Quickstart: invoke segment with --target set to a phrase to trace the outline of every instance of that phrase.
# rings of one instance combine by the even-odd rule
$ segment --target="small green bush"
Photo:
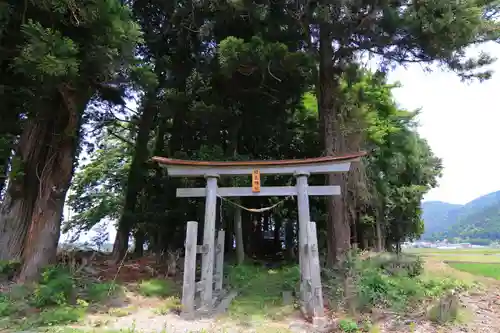
[[[367,262],[370,266],[384,270],[387,274],[406,275],[410,277],[414,277],[418,276],[422,274],[424,269],[422,260],[419,256],[404,254],[384,253],[371,258]]]
[[[9,260],[9,261],[4,260],[0,260],[0,277],[3,278],[11,279],[16,273],[20,269],[21,263],[18,261]]]
[[[410,311],[421,306],[426,302],[439,297],[450,290],[462,290],[467,286],[462,282],[451,279],[426,279],[420,276],[423,270],[422,260],[412,256],[397,256],[390,254],[384,254],[362,261],[354,253],[343,267],[324,271],[324,294],[332,304],[340,304],[363,311],[374,307],[389,308],[399,312]],[[346,291],[347,280],[350,290]]]
[[[355,333],[359,332],[359,328],[356,322],[350,319],[343,319],[339,321],[338,325],[341,332],[350,333]]]
[[[8,296],[4,294],[0,294],[0,317],[4,317],[8,316],[12,313],[14,309],[12,303],[12,302]]]
[[[32,302],[35,307],[43,307],[53,305],[64,305],[68,303],[74,292],[75,286],[73,276],[66,269],[56,266],[46,267],[42,273],[40,281],[36,286],[33,292]]]

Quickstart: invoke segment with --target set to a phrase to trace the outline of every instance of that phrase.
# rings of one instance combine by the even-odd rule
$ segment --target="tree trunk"
[[[20,261],[25,237],[27,233],[33,207],[33,200],[30,199],[32,192],[28,193],[24,196],[16,196],[14,188],[18,183],[11,182],[7,191],[4,199],[0,207],[0,260],[13,260]]]
[[[285,234],[286,252],[286,256],[287,260],[293,260],[295,259],[294,250],[294,233],[293,222],[292,220],[288,218],[285,222]]]
[[[236,253],[237,261],[238,265],[244,264],[243,263],[245,258],[244,243],[243,238],[242,215],[242,209],[238,207],[237,206],[234,210],[234,224],[236,240]]]
[[[143,231],[141,230],[137,230],[134,234],[134,256],[138,258],[142,257],[144,253],[145,235]]]
[[[36,197],[22,254],[22,265],[18,280],[21,283],[37,279],[39,273],[42,268],[55,262],[65,199],[73,174],[75,164],[81,117],[82,111],[89,99],[85,99],[83,103],[78,103],[77,93],[81,93],[69,87],[65,86],[59,89],[60,96],[58,110],[54,117],[53,111],[47,113],[40,118],[35,118],[32,126],[26,127],[33,147],[42,152],[39,159],[29,159],[28,163],[33,164],[39,181]]]
[[[331,156],[342,151],[342,139],[340,129],[340,122],[337,115],[337,107],[335,100],[339,94],[340,74],[334,70],[334,54],[332,44],[332,40],[327,25],[323,24],[320,28],[320,59],[318,88],[318,106],[320,118],[320,125],[324,148],[325,156]],[[328,254],[327,263],[330,267],[339,262],[350,248],[350,225],[345,215],[344,202],[344,197],[346,194],[346,183],[345,176],[340,173],[328,175],[328,185],[339,185],[341,188],[341,196],[328,197],[327,202],[327,234]]]
[[[277,251],[280,252],[282,251],[281,233],[280,233],[282,226],[282,217],[277,215],[274,215],[273,220],[274,218],[274,245]]]
[[[242,220],[242,230],[244,250],[247,255],[251,256],[252,252],[253,227],[252,220],[252,214],[251,214],[247,212],[243,214],[243,211],[241,216]],[[252,198],[242,198],[241,201],[242,205],[246,207],[251,207],[249,206],[250,200]]]
[[[3,199],[3,196],[6,183],[7,185],[8,172],[10,164],[11,158],[11,145],[7,144],[4,145],[6,146],[0,147],[0,203]]]
[[[156,104],[156,98],[157,90],[147,96],[145,105],[137,131],[134,153],[130,167],[127,182],[127,187],[125,195],[125,201],[123,211],[118,224],[117,232],[113,248],[113,259],[117,262],[121,261],[128,251],[129,235],[133,225],[136,210],[138,195],[142,189],[144,184],[144,175],[145,163],[149,157],[148,144],[150,133],[154,124],[154,120],[158,112],[158,108]]]
[[[44,142],[48,125],[42,120],[38,121],[32,121],[27,124],[20,138],[19,144],[16,148],[16,158],[20,160],[21,164],[20,169],[16,166],[10,174],[9,185],[2,203],[0,207],[0,260],[21,260],[25,238],[29,228],[34,204],[38,195],[40,167],[38,163],[43,163],[46,157],[44,155]]]

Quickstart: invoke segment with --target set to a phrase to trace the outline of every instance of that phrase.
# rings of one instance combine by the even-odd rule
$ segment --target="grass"
[[[458,270],[470,273],[476,275],[493,278],[500,281],[500,264],[475,263],[461,263],[455,262],[453,263],[449,263],[450,266]]]
[[[427,274],[419,274],[423,271],[422,262],[415,257],[395,256],[390,255],[383,260],[373,258],[369,261],[360,261],[352,273],[355,277],[353,286],[356,296],[356,306],[359,311],[369,310],[376,306],[402,313],[410,312],[431,302],[452,289],[460,290],[469,288],[472,284],[458,279],[452,274],[435,276],[431,273]],[[239,291],[239,295],[232,301],[228,314],[230,318],[243,322],[269,321],[276,321],[290,314],[298,308],[297,304],[283,305],[283,291],[297,291],[300,275],[298,266],[285,267],[280,269],[268,269],[261,267],[243,265],[228,268],[228,281],[231,286]],[[343,285],[335,276],[323,278],[323,291],[326,303],[328,298],[330,304],[341,304],[343,292],[336,292]],[[353,329],[351,325],[344,323],[345,329]]]
[[[285,267],[278,269],[269,269],[262,267],[248,265],[228,267],[228,283],[240,293],[231,303],[228,314],[231,318],[246,322],[266,319],[277,320],[286,316],[294,311],[294,304],[284,306],[283,301],[283,291],[292,291],[297,288],[300,277],[300,271],[298,266]]]
[[[434,253],[439,254],[446,253],[457,254],[455,253],[464,254],[500,254],[500,248],[471,248],[449,249],[425,248],[409,248],[404,250],[405,253],[422,254],[430,254]]]
[[[159,279],[151,279],[149,280],[145,280],[141,281],[138,287],[138,292],[142,295],[148,297],[157,297],[162,298],[169,297],[174,295],[178,292],[175,284],[171,280]]]

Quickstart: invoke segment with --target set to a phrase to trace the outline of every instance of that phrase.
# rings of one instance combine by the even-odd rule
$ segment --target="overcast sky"
[[[396,100],[402,106],[408,109],[423,108],[419,119],[420,126],[419,132],[427,140],[435,154],[443,160],[444,170],[438,187],[432,190],[425,199],[462,204],[486,194],[500,190],[500,156],[496,148],[500,140],[500,115],[497,98],[500,93],[500,60],[492,66],[495,73],[491,80],[481,83],[462,83],[453,73],[440,71],[426,73],[417,65],[411,66],[407,69],[399,68],[390,75],[391,80],[401,82],[402,87],[394,91]],[[500,59],[500,46],[496,44],[479,47]]]

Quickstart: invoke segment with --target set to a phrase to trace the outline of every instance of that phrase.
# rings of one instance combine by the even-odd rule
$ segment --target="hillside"
[[[461,240],[466,240],[477,243],[484,243],[488,241],[496,240],[500,240],[500,190],[478,198],[464,205],[458,205],[435,201],[423,203],[422,207],[423,211],[423,218],[425,226],[425,232],[421,239],[459,238]]]
[[[422,217],[424,221],[425,226],[425,230],[423,238],[428,238],[433,234],[445,230],[449,227],[455,222],[454,218],[448,218],[448,216],[458,209],[464,206],[455,204],[438,201],[432,201],[428,202],[424,202],[422,205],[423,212]]]

